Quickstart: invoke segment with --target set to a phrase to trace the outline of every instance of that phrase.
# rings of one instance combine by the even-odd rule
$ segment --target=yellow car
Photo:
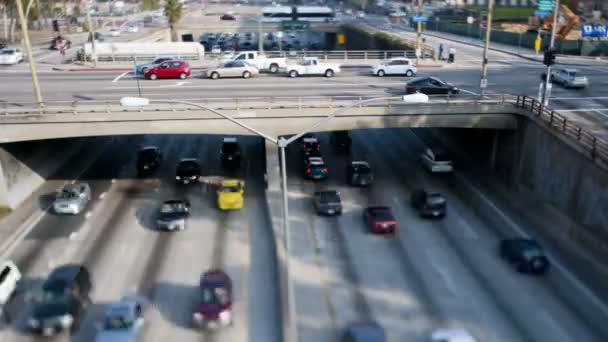
[[[227,179],[222,182],[220,187],[217,192],[218,206],[221,210],[241,209],[244,204],[244,182],[240,180],[234,179]]]

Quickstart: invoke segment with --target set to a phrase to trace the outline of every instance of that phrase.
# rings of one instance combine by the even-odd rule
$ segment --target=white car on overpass
[[[416,65],[411,61],[407,58],[403,57],[399,57],[395,58],[392,58],[385,61],[372,67],[372,74],[381,77],[387,75],[404,75],[408,77],[412,77],[416,75],[417,71]]]
[[[305,57],[301,63],[297,64],[287,65],[287,75],[292,78],[305,75],[322,75],[326,77],[333,77],[335,74],[340,72],[340,65],[335,63],[324,63],[319,61],[317,57]]]
[[[5,48],[1,50],[0,51],[0,64],[7,65],[12,65],[20,63],[24,61],[24,54],[20,48]]]

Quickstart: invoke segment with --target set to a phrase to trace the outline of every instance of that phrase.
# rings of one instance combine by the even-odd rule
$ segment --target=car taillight
[[[415,89],[415,86],[411,85],[407,85],[407,89]]]
[[[309,168],[307,168],[306,171],[306,173],[311,173],[311,169]]]
[[[328,172],[328,168],[324,168],[323,170],[326,174]]]
[[[317,150],[320,150],[320,144],[319,144],[316,146]]]

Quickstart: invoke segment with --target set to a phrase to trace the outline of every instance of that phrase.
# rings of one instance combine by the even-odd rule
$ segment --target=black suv
[[[56,335],[64,331],[68,331],[73,332],[77,330],[82,319],[84,318],[87,308],[90,304],[89,294],[92,288],[90,273],[84,266],[75,264],[67,264],[54,269],[43,284],[41,293],[37,296],[35,296],[36,302],[31,316],[27,323],[29,328],[32,332],[48,336]]]
[[[315,192],[314,203],[315,208],[317,213],[321,215],[341,215],[342,211],[342,207],[340,195],[337,191],[318,191],[320,192]]]
[[[221,155],[221,160],[222,164],[226,167],[236,167],[240,165],[242,158],[242,151],[238,142],[236,138],[228,137],[230,138],[224,138],[220,153]]]
[[[188,184],[197,182],[201,174],[201,168],[198,160],[193,158],[187,158],[180,160],[176,170],[176,182],[180,184]]]
[[[146,175],[151,173],[155,170],[160,167],[162,160],[162,154],[157,146],[148,146],[141,149],[138,154],[137,163],[137,167],[138,175]]]
[[[426,217],[445,217],[447,210],[447,202],[445,198],[440,193],[427,191],[428,190],[417,190],[412,193],[411,199],[411,203],[414,208],[418,211],[421,216]]]
[[[549,262],[543,251],[542,247],[534,240],[522,238],[514,238],[502,240],[499,247],[501,257],[517,268],[517,271],[524,273],[543,274],[549,269]]]
[[[356,186],[367,186],[373,182],[373,174],[371,168],[367,162],[363,161],[352,161],[347,167],[347,180],[348,184]]]
[[[350,136],[348,131],[335,131],[337,132],[332,132],[330,137],[330,141],[332,145],[337,151],[341,151],[349,154],[352,143],[352,139]]]

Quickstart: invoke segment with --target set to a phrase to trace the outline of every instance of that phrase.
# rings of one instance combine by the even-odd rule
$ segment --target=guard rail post
[[[387,51],[384,51],[383,54],[384,54],[384,58],[382,59],[386,60],[387,58]]]
[[[368,52],[366,51],[364,51],[364,61],[368,62],[367,61],[368,59]]]
[[[72,112],[75,116],[77,113],[77,101],[75,100],[71,102]]]
[[[564,117],[563,120],[562,126],[562,130],[564,133],[568,133],[566,132],[567,126],[567,121],[568,121],[566,117]]]
[[[347,50],[344,50],[343,54],[344,58],[343,58],[346,62],[348,59],[348,54]]]
[[[578,126],[577,131],[577,141],[580,141],[581,140],[581,136],[582,130],[581,126]]]
[[[554,116],[554,112],[553,109],[550,113],[550,117],[549,124],[551,128],[553,126]]]
[[[236,109],[238,112],[240,109],[239,98],[237,97],[235,97]]]
[[[3,104],[4,108],[4,115],[8,115],[8,102],[6,101],[5,100]]]

